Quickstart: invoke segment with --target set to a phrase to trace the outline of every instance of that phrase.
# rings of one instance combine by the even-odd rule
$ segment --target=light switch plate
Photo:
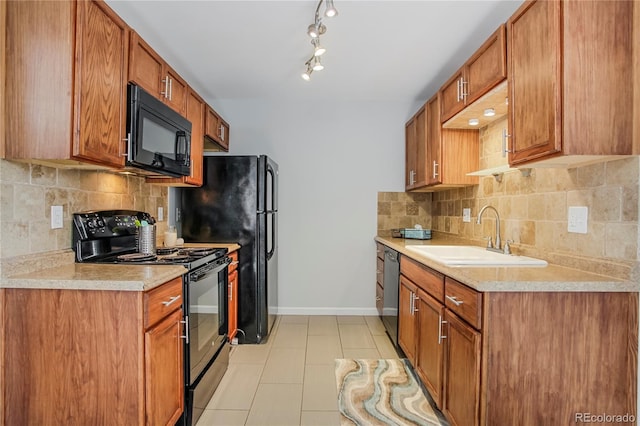
[[[58,229],[63,228],[63,206],[51,206],[51,229]]]
[[[585,234],[587,233],[588,211],[588,207],[582,206],[571,206],[568,210],[568,232],[573,233],[580,233]]]
[[[163,207],[158,207],[157,212],[157,221],[163,221],[164,219],[164,211]]]
[[[463,208],[463,216],[462,218],[463,222],[471,222],[471,209],[469,208]]]

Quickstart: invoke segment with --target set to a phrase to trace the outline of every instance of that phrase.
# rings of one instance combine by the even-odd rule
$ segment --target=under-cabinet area
[[[638,294],[632,283],[552,265],[542,268],[503,267],[483,268],[441,266],[404,248],[412,241],[377,237],[377,244],[387,245],[401,252],[398,315],[398,343],[435,403],[452,425],[507,425],[517,420],[519,425],[562,424],[578,423],[585,413],[604,413],[636,416],[638,317]]]

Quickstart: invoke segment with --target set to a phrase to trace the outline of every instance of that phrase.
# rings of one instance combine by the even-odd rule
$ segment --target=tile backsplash
[[[167,188],[155,185],[145,184],[144,178],[132,175],[124,175],[102,171],[57,168],[40,165],[0,160],[1,207],[0,212],[0,259],[67,249],[71,249],[72,223],[72,213],[79,211],[103,209],[131,209],[147,211],[155,216],[158,207],[163,207],[167,212],[168,196]],[[63,229],[50,229],[50,208],[53,204],[63,206]],[[159,222],[157,227],[162,228],[167,222]],[[162,229],[157,233],[162,236]]]
[[[432,193],[381,192],[378,192],[378,236],[391,237],[391,229],[406,228],[413,228],[417,225],[421,225],[423,229],[431,229],[432,225],[431,203]]]

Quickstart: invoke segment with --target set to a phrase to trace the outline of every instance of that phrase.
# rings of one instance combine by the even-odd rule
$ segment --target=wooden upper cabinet
[[[131,35],[129,65],[129,81],[136,83],[158,99],[166,103],[179,113],[184,116],[186,112],[186,106],[188,91],[188,85],[135,31],[131,31]]]
[[[478,130],[452,129],[443,129],[440,120],[440,110],[441,100],[440,93],[436,93],[412,118],[405,126],[406,145],[406,190],[429,191],[477,184],[479,178],[465,175],[478,169],[479,159],[479,147]]]
[[[440,120],[442,123],[463,109],[466,105],[464,95],[464,67],[457,71],[441,88],[440,91],[441,107],[442,112]]]
[[[128,26],[102,3],[87,1],[77,3],[76,34],[76,65],[75,72],[73,157],[103,163],[118,167],[124,166],[123,143],[126,126],[126,83]]]
[[[441,114],[440,121],[443,123],[485,94],[491,89],[507,77],[506,44],[505,26],[501,25],[448,81],[440,88],[441,104]]]
[[[427,183],[427,175],[426,171],[427,163],[426,143],[427,121],[425,107],[422,107],[405,126],[406,144],[405,152],[406,158],[406,189],[409,190],[424,187]]]
[[[191,142],[191,171],[190,175],[176,178],[170,177],[151,176],[146,178],[146,182],[156,184],[170,186],[201,186],[203,183],[203,157],[204,139],[205,103],[195,91],[189,87],[187,99],[186,118],[192,123]]]
[[[442,183],[440,170],[442,165],[441,135],[442,129],[440,123],[440,109],[439,111],[440,100],[437,93],[425,104],[426,114],[426,124],[427,128],[426,137],[426,164],[427,176],[426,180],[429,185],[433,185]]]
[[[529,1],[523,4],[507,22],[509,69],[509,125],[511,140],[510,165],[520,165],[541,160],[562,165],[582,162],[584,158],[568,156],[601,155],[633,155],[633,116],[638,114],[633,102],[633,30],[634,2],[621,1],[587,2],[573,0],[561,2]]]
[[[205,150],[214,151],[229,151],[229,126],[227,122],[223,120],[213,108],[207,105],[205,124],[205,138],[206,136]]]
[[[99,166],[120,168],[124,166],[124,140],[126,113],[126,81],[128,37],[128,26],[102,1],[64,2],[31,1],[27,2],[6,2],[7,49],[6,54],[6,79],[12,83],[6,86],[6,159],[38,160],[57,164],[74,165],[92,163]]]

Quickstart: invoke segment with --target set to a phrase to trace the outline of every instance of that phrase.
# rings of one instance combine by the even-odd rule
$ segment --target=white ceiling
[[[340,15],[323,21],[328,29],[320,40],[327,50],[323,58],[325,70],[313,73],[311,81],[305,82],[300,76],[313,49],[305,30],[313,21],[317,1],[303,0],[277,1],[211,0],[207,1],[107,0],[109,5],[209,102],[215,104],[216,99],[258,99],[396,101],[423,102],[479,47],[486,38],[519,7],[521,0],[488,0],[408,1],[334,0]]]

